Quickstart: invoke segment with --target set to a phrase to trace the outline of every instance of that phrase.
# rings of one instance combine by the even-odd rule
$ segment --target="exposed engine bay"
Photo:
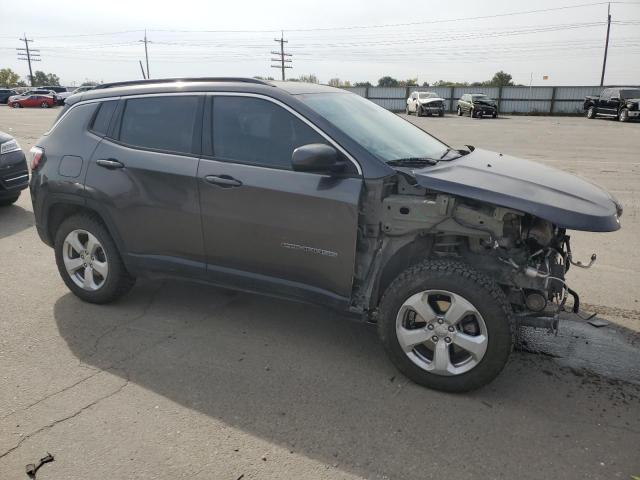
[[[397,175],[396,185],[383,188],[386,194],[380,192],[382,207],[379,220],[381,235],[372,235],[376,228],[361,226],[360,245],[362,250],[369,251],[360,258],[370,258],[370,267],[360,264],[362,273],[371,278],[381,277],[378,286],[371,288],[371,298],[380,295],[393,272],[424,258],[451,257],[460,259],[492,277],[503,289],[512,306],[518,324],[557,330],[559,313],[566,308],[567,300],[571,298],[571,310],[577,313],[579,309],[579,296],[568,285],[565,277],[571,266],[588,268],[597,260],[594,253],[587,265],[573,261],[569,236],[564,228],[527,213],[449,194],[432,191],[411,183],[404,175]],[[366,279],[361,284],[361,290],[367,289],[368,283]],[[376,272],[377,265],[384,271]]]

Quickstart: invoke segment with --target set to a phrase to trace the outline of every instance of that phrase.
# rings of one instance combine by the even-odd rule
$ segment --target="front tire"
[[[49,104],[46,102],[42,102],[40,106],[42,107],[40,108],[49,108]]]
[[[21,106],[18,102],[14,102],[13,104],[12,102],[12,107],[15,108],[21,108]]]
[[[379,306],[378,325],[379,336],[391,360],[400,371],[413,381],[429,388],[450,392],[463,392],[473,390],[488,384],[500,373],[506,363],[512,347],[512,311],[505,295],[493,280],[461,262],[449,260],[426,261],[409,268],[395,279],[385,292]]]
[[[54,246],[56,261],[60,275],[67,286],[76,296],[87,302],[101,304],[111,302],[128,293],[135,283],[135,278],[128,273],[123,263],[117,248],[107,229],[97,217],[87,214],[79,214],[70,217],[62,222],[56,233]]]
[[[594,106],[590,106],[587,111],[587,115],[586,115],[588,119],[595,119],[597,114],[597,112]]]
[[[462,116],[462,110],[460,106],[458,106],[457,109],[457,114],[458,116]]]

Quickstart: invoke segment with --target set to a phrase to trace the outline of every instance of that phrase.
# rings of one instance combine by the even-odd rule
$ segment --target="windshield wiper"
[[[440,160],[444,160],[448,155],[453,154],[457,154],[447,159],[447,161],[452,160],[453,160],[462,156],[460,151],[454,149],[448,148],[447,148],[440,158]]]
[[[392,166],[411,167],[421,167],[431,165],[435,165],[440,161],[434,159],[423,157],[406,157],[408,158],[403,158],[391,160],[385,163]]]

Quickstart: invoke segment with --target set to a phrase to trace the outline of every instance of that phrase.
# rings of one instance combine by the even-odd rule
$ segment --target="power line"
[[[640,3],[628,1],[613,1],[611,2],[602,1],[595,2],[561,6],[542,9],[527,10],[469,17],[461,17],[449,19],[440,19],[401,23],[323,27],[301,28],[284,29],[288,32],[309,32],[366,29],[385,28],[453,22],[472,20],[479,20],[513,16],[542,13],[589,7],[594,6],[611,4],[640,6]],[[170,29],[150,29],[149,32],[198,33],[274,33],[282,31],[273,29],[212,30]],[[102,36],[109,36],[144,32],[140,29],[138,30],[130,30],[106,32],[50,35],[40,35],[40,38],[68,38]],[[0,38],[10,38],[13,36],[5,35]]]
[[[18,39],[24,42],[26,48],[15,48],[18,52],[18,59],[28,62],[29,73],[30,83],[33,88],[34,85],[33,74],[31,62],[41,61],[40,50],[36,49],[29,49],[29,43],[34,41],[32,39],[28,39],[25,32],[23,38]]]
[[[284,40],[283,32],[281,32],[281,39],[273,39],[280,44],[280,52],[275,51],[271,51],[271,54],[275,55],[279,58],[272,58],[271,61],[279,62],[281,65],[271,65],[272,68],[281,68],[281,78],[283,82],[285,79],[285,69],[289,68],[293,68],[291,64],[292,62],[291,58],[287,58],[293,55],[284,52],[284,44],[289,42],[286,40]]]

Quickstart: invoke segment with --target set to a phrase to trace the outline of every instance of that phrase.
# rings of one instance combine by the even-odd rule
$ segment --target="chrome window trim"
[[[77,106],[110,100],[114,100],[166,96],[202,95],[211,96],[233,96],[259,98],[273,103],[283,108],[305,123],[323,137],[335,148],[343,154],[355,167],[359,176],[363,175],[362,169],[359,163],[343,148],[332,138],[312,122],[291,107],[280,101],[272,97],[266,95],[247,92],[200,91],[195,91],[191,92],[171,92],[125,95],[121,95],[110,97],[104,97],[96,99],[84,100],[73,104],[52,126],[44,135],[48,135],[53,132],[59,123]]]
[[[58,125],[69,113],[72,110],[76,107],[82,105],[94,103],[109,100],[119,100],[122,96],[115,96],[113,97],[107,97],[96,99],[86,100],[75,103],[58,118],[54,123],[49,130],[44,133],[45,136],[51,134]]]

